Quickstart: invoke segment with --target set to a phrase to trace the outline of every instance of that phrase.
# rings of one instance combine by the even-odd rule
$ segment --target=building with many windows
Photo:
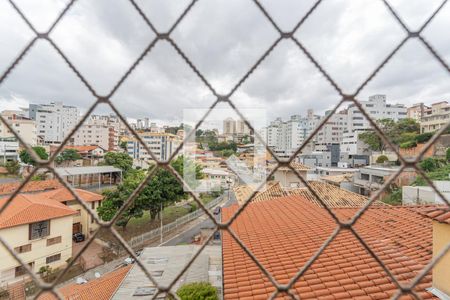
[[[445,126],[450,122],[450,104],[446,101],[440,101],[442,102],[433,103],[430,108],[426,109],[425,110],[420,123],[421,131],[423,133],[436,131]]]
[[[76,132],[71,140],[71,144],[76,145],[97,145],[104,149],[111,151],[117,151],[119,147],[120,124],[120,120],[117,116],[113,115],[91,115],[80,128]]]
[[[52,102],[48,104],[29,104],[28,113],[29,118],[35,121],[38,139],[42,141],[45,144],[60,144],[75,126],[78,122],[80,113],[78,108],[73,106],[67,106],[60,102]]]
[[[6,110],[1,112],[2,117],[6,119],[8,123],[20,136],[25,143],[31,146],[35,146],[37,143],[36,125],[35,121],[25,116],[23,111]],[[8,138],[13,137],[12,132],[0,121],[0,138]]]
[[[182,140],[179,136],[168,133],[143,132],[139,134],[142,139],[158,160],[164,161],[168,159],[180,144]],[[135,162],[152,160],[151,156],[136,138],[132,137],[127,139],[127,149],[128,153],[135,161]]]

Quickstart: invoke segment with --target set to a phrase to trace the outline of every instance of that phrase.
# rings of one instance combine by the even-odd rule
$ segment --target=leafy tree
[[[416,137],[417,144],[418,143],[425,143],[432,137],[434,133],[432,132],[428,132],[426,133],[418,134]]]
[[[230,149],[226,149],[221,151],[221,155],[224,157],[230,157],[232,155],[236,153],[232,150]]]
[[[381,151],[383,147],[382,143],[383,143],[381,139],[375,132],[371,131],[367,131],[362,133],[361,133],[358,135],[359,139],[360,139],[369,146],[370,149],[374,151]]]
[[[417,146],[417,142],[414,140],[410,141],[408,141],[404,142],[399,145],[400,148],[405,149],[412,148]]]
[[[128,145],[127,141],[121,141],[119,145],[119,147],[125,151],[127,151],[127,145]]]
[[[450,162],[450,148],[447,148],[446,153],[446,158],[447,162]]]
[[[6,162],[5,167],[7,170],[9,174],[16,175],[18,174],[20,167],[19,162],[15,160],[11,160]]]
[[[26,150],[27,149],[23,149],[19,154],[19,157],[22,162],[26,164],[28,164],[35,165],[36,163],[31,156]],[[40,146],[36,146],[32,148],[39,158],[45,160],[49,158],[48,154],[44,148]]]
[[[163,207],[175,202],[186,196],[182,187],[174,175],[165,169],[159,168],[152,177],[146,186],[142,190],[136,198],[132,205],[123,212],[116,224],[125,230],[127,225],[132,218],[139,218],[143,216],[144,211],[149,211],[151,220],[155,220],[161,209],[161,203]],[[118,186],[116,190],[104,192],[105,199],[103,200],[102,205],[97,210],[100,217],[105,221],[110,221],[132,193],[146,177],[146,173],[142,170],[135,170],[131,169],[126,175],[123,183]],[[171,163],[175,170],[182,176],[184,171],[184,158],[181,156]],[[197,165],[193,164],[198,176],[201,176],[201,170]]]
[[[385,155],[381,155],[377,157],[376,163],[377,163],[381,164],[389,160],[387,156]]]
[[[121,169],[124,173],[125,174],[132,169],[133,159],[126,153],[113,152],[109,152],[105,154],[104,159],[104,164],[106,165],[110,165]]]
[[[410,133],[414,133],[418,134],[420,131],[420,124],[414,119],[410,118],[406,118],[404,119],[400,119],[395,125],[395,130],[399,133],[407,132]]]
[[[182,300],[218,300],[217,289],[207,282],[200,282],[196,283],[185,284],[178,289],[177,294]]]
[[[60,164],[64,162],[75,161],[82,158],[81,157],[81,156],[77,150],[73,149],[65,149],[56,157],[56,161],[59,165]]]
[[[434,158],[429,157],[421,161],[419,165],[420,165],[420,168],[427,172],[429,172],[433,171],[437,168],[437,164]]]

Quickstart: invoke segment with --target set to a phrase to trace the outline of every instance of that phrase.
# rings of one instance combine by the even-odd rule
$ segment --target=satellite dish
[[[100,278],[101,276],[102,275],[98,272],[95,272],[94,274],[95,278]]]

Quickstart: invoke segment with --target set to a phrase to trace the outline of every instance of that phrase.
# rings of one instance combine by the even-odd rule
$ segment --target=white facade
[[[35,120],[36,124],[38,139],[42,140],[44,144],[60,144],[70,132],[72,128],[76,125],[79,119],[79,109],[76,107],[63,105],[63,102],[52,102],[48,104],[30,104],[28,110],[29,118]]]
[[[348,130],[347,129],[347,122],[348,118],[347,111],[343,111],[335,113],[328,120],[321,128],[318,132],[317,135],[316,145],[320,145],[339,144],[342,140],[344,131]],[[326,112],[325,117],[331,112]]]
[[[0,160],[3,164],[7,161],[14,160],[18,160],[19,156],[19,143],[15,137],[11,137],[7,138],[0,138]]]
[[[308,110],[308,114],[306,118],[299,115],[292,115],[288,121],[283,121],[280,117],[271,122],[269,126],[261,130],[261,137],[264,138],[268,146],[272,148],[276,153],[283,154],[288,156],[298,149],[319,123],[319,117],[313,114],[312,110]]]
[[[23,115],[23,112],[19,111],[3,111],[1,114],[13,128],[20,136],[27,145],[34,146],[37,144],[36,125],[35,121],[28,118]],[[0,121],[0,138],[6,138],[13,137],[12,132]]]
[[[402,119],[407,118],[407,109],[404,105],[398,104],[386,104],[386,95],[374,95],[369,97],[368,101],[359,101],[365,110],[373,120],[378,120],[382,119],[389,118],[395,121]],[[360,129],[370,129],[371,125],[358,108],[354,104],[350,104],[348,108],[348,131],[352,132],[352,131]]]
[[[402,205],[412,205],[435,204],[445,204],[444,200],[436,193],[432,187],[428,186],[402,186]],[[448,199],[450,199],[450,181],[433,181],[433,183],[442,195]]]
[[[370,154],[370,150],[367,144],[364,143],[358,136],[366,130],[356,130],[352,132],[347,132],[343,133],[342,140],[340,144],[340,152],[342,153],[346,153],[349,155],[368,155]]]
[[[164,161],[169,159],[172,154],[180,144],[182,140],[177,136],[172,134],[166,133],[160,133],[144,132],[139,135],[159,161]],[[134,160],[141,161],[148,161],[152,159],[150,155],[140,143],[137,139],[132,138],[127,141],[127,147],[128,153]]]

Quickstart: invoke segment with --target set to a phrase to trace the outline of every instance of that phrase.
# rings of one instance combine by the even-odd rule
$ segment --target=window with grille
[[[56,244],[61,243],[62,239],[62,237],[60,236],[56,237],[55,237],[47,239],[47,246],[50,246]]]
[[[50,256],[46,258],[46,264],[49,264],[60,260],[61,258],[61,254],[57,254]]]
[[[37,222],[35,223],[29,224],[29,239],[32,240],[42,238],[47,236],[50,235],[50,220],[46,220],[46,221]]]
[[[24,245],[17,247],[14,248],[14,251],[18,253],[23,253],[31,251],[32,247],[32,245],[31,244],[27,244],[25,245]]]

